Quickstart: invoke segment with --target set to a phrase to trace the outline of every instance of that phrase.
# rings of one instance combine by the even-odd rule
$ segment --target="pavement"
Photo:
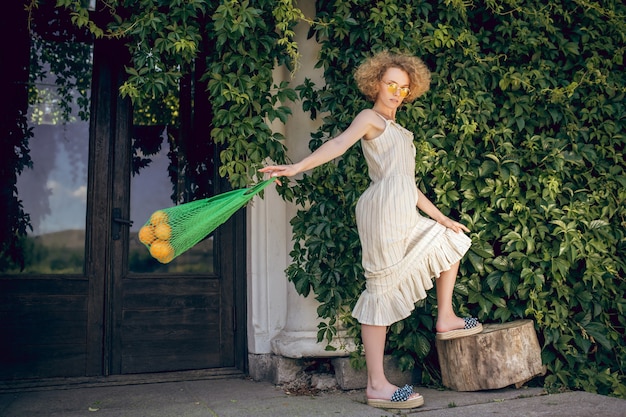
[[[256,382],[246,377],[231,377],[222,379],[196,380],[125,385],[35,389],[0,393],[0,417],[235,417],[310,417],[314,416],[377,417],[404,415],[419,417],[438,417],[531,416],[586,417],[596,415],[606,417],[626,417],[626,400],[619,399],[583,392],[568,392],[548,395],[542,388],[510,388],[499,390],[476,392],[460,392],[415,387],[425,398],[425,405],[415,410],[383,410],[370,407],[364,403],[364,390],[345,391],[336,390],[302,393],[290,392],[288,388],[276,386],[269,382]]]

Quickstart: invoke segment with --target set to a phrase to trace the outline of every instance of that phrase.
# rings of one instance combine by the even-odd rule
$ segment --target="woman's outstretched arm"
[[[361,138],[368,135],[374,128],[376,122],[375,115],[372,110],[364,110],[357,115],[349,127],[339,135],[332,139],[326,142],[311,154],[297,163],[285,165],[273,165],[267,166],[259,170],[260,172],[267,173],[272,177],[287,176],[293,176],[297,174],[314,168],[342,155]]]

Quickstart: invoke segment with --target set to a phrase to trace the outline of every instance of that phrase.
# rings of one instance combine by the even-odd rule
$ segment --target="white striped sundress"
[[[416,207],[418,196],[415,178],[415,161],[416,151],[413,141],[413,134],[393,121],[385,119],[386,127],[381,135],[371,140],[361,140],[362,149],[368,166],[371,183],[359,199],[356,209],[357,225],[362,247],[362,262],[365,272],[366,286],[351,314],[362,324],[388,326],[409,316],[416,302],[426,297],[426,291],[433,287],[433,277],[439,277],[441,272],[447,270],[464,256],[471,244],[471,240],[463,233],[456,233],[433,220],[421,215]]]

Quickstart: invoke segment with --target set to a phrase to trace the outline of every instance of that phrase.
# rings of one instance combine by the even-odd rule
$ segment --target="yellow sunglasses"
[[[410,89],[407,87],[399,87],[398,83],[392,82],[391,82],[381,81],[387,85],[387,91],[390,93],[395,95],[398,91],[400,92],[400,96],[403,98],[407,96],[410,92]]]

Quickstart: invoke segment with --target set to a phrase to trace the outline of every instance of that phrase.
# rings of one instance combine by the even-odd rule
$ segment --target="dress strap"
[[[393,121],[389,119],[388,119],[378,112],[372,108],[372,109],[379,117],[385,121],[385,123]]]

